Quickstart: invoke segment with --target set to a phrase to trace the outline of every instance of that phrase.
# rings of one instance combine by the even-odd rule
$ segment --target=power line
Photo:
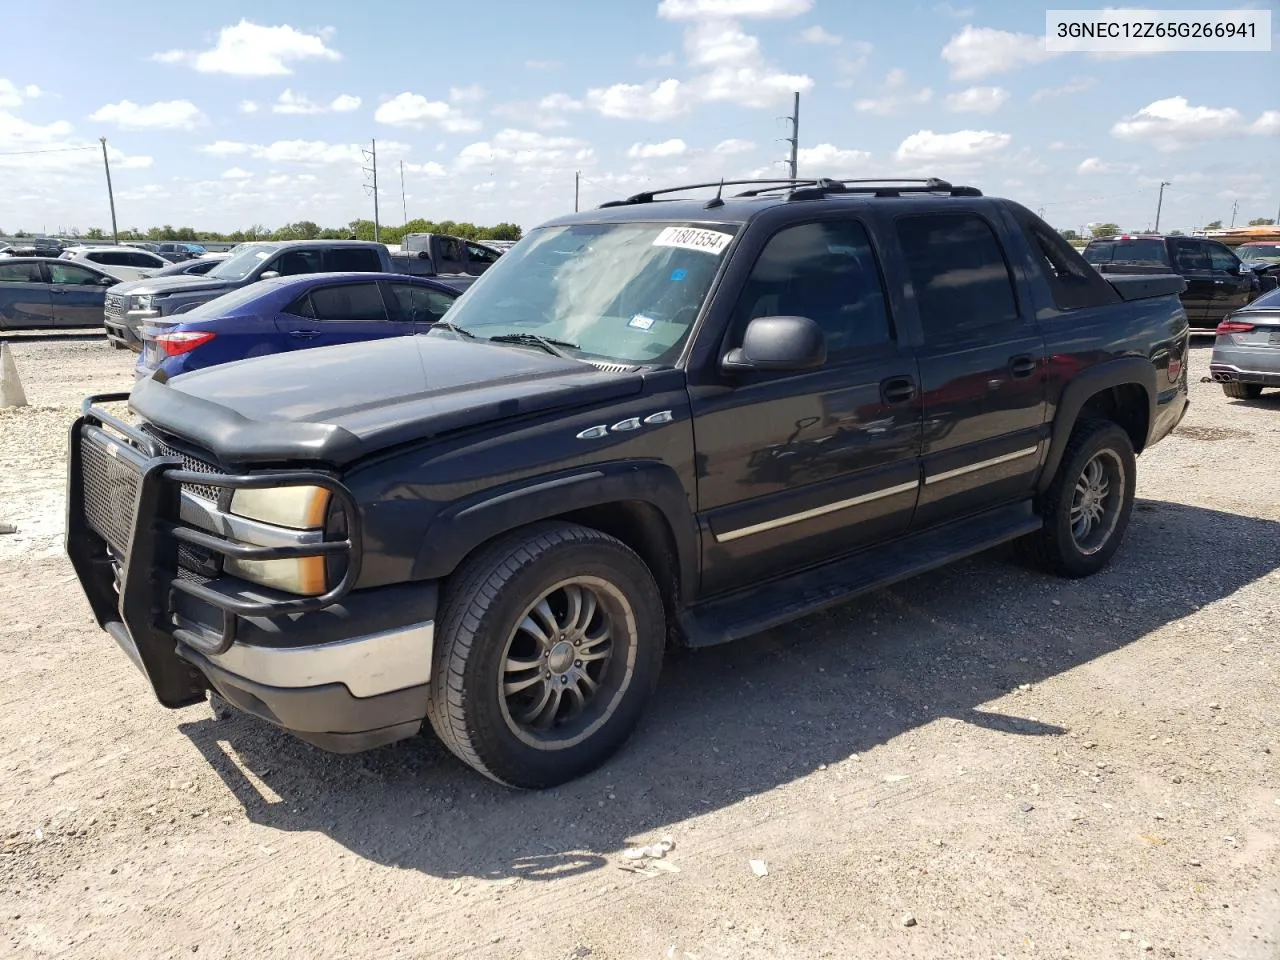
[[[0,156],[13,156],[43,154],[70,152],[75,152],[98,149],[95,147],[88,145],[89,146],[44,149],[6,152],[0,152]]]

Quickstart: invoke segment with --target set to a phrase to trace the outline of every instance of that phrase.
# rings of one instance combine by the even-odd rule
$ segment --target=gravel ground
[[[26,342],[14,349],[32,408],[0,412],[0,516],[21,528],[0,543],[0,943],[15,957],[447,957],[630,960],[634,958],[1280,958],[1280,682],[1280,493],[1280,392],[1256,402],[1227,402],[1215,385],[1193,383],[1193,408],[1178,433],[1141,458],[1137,508],[1125,545],[1110,569],[1083,583],[1026,573],[999,550],[728,648],[671,652],[657,699],[633,742],[603,770],[565,787],[536,794],[505,791],[465,770],[428,737],[350,758],[324,754],[245,716],[160,708],[124,656],[95,627],[59,546],[65,430],[83,393],[128,388],[130,358],[97,342]],[[675,845],[656,866],[629,873],[623,849],[670,835]],[[1208,349],[1194,350],[1193,381],[1207,370]]]

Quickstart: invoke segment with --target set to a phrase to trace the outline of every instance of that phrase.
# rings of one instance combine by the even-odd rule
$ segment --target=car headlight
[[[143,311],[150,311],[152,308],[152,295],[144,295],[132,297],[131,309]]]
[[[230,512],[235,515],[265,523],[301,530],[315,530],[323,527],[329,500],[329,491],[321,487],[300,485],[255,489],[243,489],[235,491],[231,503]]]
[[[317,486],[285,486],[272,488],[237,490],[232,497],[230,511],[234,515],[268,524],[299,530],[318,530],[324,527],[330,499],[329,491]],[[256,584],[304,596],[317,596],[327,591],[327,569],[325,556],[292,559],[253,561],[226,558],[223,566],[224,572]]]

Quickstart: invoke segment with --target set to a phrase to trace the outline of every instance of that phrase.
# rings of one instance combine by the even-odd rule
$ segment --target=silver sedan
[[[1280,388],[1280,288],[1262,295],[1243,308],[1229,315],[1219,324],[1210,364],[1211,378],[1222,384],[1225,395],[1237,399],[1253,399],[1258,397],[1266,387]]]

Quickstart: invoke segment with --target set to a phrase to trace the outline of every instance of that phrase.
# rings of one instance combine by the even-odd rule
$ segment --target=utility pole
[[[367,151],[362,150],[362,154],[371,160],[372,166],[362,168],[366,174],[372,174],[372,193],[374,204],[374,242],[380,242],[379,205],[377,177],[376,142],[374,138],[371,142],[371,149]],[[369,189],[368,184],[365,189]]]
[[[1161,181],[1159,188],[1158,202],[1154,228],[1153,232],[1159,233],[1164,188],[1172,183],[1168,181]]]
[[[1234,228],[1236,218],[1238,210],[1239,204],[1238,200],[1233,201],[1231,224],[1229,225]]]
[[[797,178],[798,140],[798,124],[800,93],[795,91],[793,112],[790,116],[783,118],[790,121],[792,125],[792,137],[784,138],[791,146],[789,165],[790,169],[790,176],[793,180]]]
[[[107,149],[107,141],[105,137],[101,137],[100,140],[102,147],[104,166],[108,191],[112,226],[112,231],[113,243],[119,245],[116,215],[111,177]]]
[[[574,211],[575,213],[579,211],[580,181],[580,169],[575,172],[575,188]]]
[[[402,199],[402,207],[404,226],[407,228],[408,219],[407,214],[407,205],[405,192],[404,169],[404,163],[402,159],[399,163]]]

